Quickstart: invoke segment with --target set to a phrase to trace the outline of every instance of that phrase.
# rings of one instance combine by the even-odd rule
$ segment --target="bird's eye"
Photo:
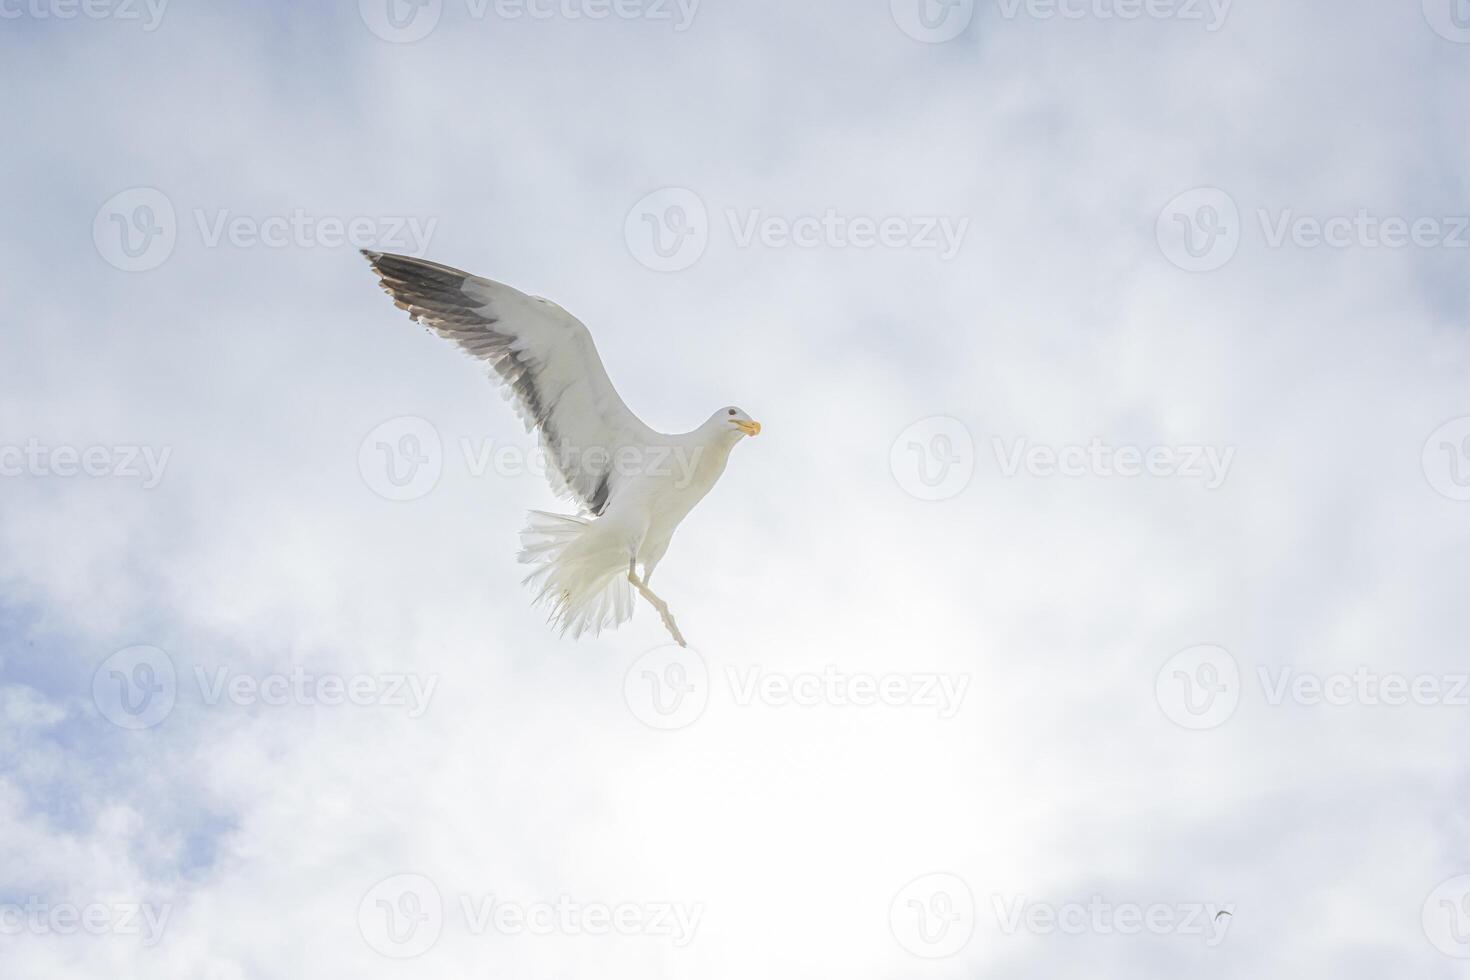
[[[737,414],[737,409],[732,408],[728,410],[728,415],[733,416]]]

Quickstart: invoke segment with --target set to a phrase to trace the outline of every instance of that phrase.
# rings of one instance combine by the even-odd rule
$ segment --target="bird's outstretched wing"
[[[537,429],[550,464],[553,490],[573,499],[594,516],[602,514],[617,488],[619,451],[627,447],[646,447],[658,436],[630,410],[615,390],[585,325],[554,303],[452,268],[412,257],[364,250],[365,255],[397,306],[493,369],[512,397],[528,431]]]

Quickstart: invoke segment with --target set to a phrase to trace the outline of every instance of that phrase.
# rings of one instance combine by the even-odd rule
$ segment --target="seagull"
[[[555,493],[580,507],[577,515],[531,511],[518,561],[533,567],[524,582],[536,589],[535,604],[548,607],[550,625],[575,638],[617,627],[632,618],[635,589],[658,613],[666,629],[680,646],[688,646],[667,605],[648,585],[678,526],[721,477],[736,443],[761,433],[761,425],[736,406],[722,407],[691,432],[663,435],[645,424],[627,406],[611,382],[586,326],[553,302],[447,266],[404,255],[363,250],[383,288],[400,309],[490,368],[529,431],[536,431],[549,463],[548,476]]]

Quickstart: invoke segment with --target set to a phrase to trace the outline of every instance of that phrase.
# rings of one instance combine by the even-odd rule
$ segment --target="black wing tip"
[[[360,254],[375,268],[380,268],[386,265],[398,265],[406,268],[417,267],[424,267],[433,268],[436,264],[423,259],[408,255],[367,249],[360,249]]]
[[[411,255],[365,249],[359,250],[378,274],[408,281],[419,279],[436,282],[440,285],[460,284],[476,278],[464,270]]]

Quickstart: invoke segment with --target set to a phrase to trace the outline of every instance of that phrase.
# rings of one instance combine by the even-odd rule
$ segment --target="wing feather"
[[[488,365],[508,390],[528,431],[536,430],[550,462],[553,490],[576,501],[592,515],[601,515],[616,492],[620,477],[614,465],[620,449],[652,445],[658,437],[627,406],[614,388],[585,325],[552,302],[444,265],[397,254],[364,251],[387,294],[414,319]]]

